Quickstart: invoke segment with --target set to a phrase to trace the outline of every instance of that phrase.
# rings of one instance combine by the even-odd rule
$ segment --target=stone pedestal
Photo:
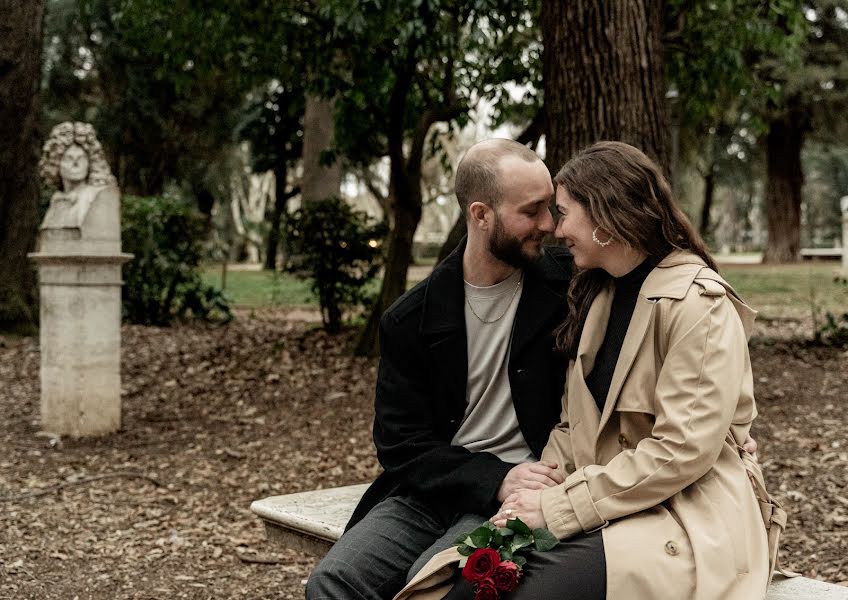
[[[121,423],[120,373],[121,265],[133,256],[120,252],[120,217],[118,188],[112,186],[86,186],[70,199],[54,200],[41,228],[38,252],[29,255],[38,265],[40,290],[41,428],[56,434],[74,436],[98,435],[118,431]]]

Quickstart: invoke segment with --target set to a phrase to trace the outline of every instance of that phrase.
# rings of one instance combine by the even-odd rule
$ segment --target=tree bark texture
[[[392,208],[392,219],[394,226],[389,234],[387,252],[382,284],[378,298],[370,313],[364,329],[357,343],[356,354],[366,356],[375,356],[379,354],[379,321],[384,311],[406,291],[408,266],[412,263],[413,238],[422,214],[421,185],[420,168],[417,176],[394,174],[390,192],[390,201]]]
[[[267,251],[265,257],[264,269],[269,270],[276,270],[277,266],[277,260],[281,235],[282,214],[284,214],[288,198],[286,191],[287,167],[285,161],[280,162],[274,172],[275,178],[275,200],[273,205],[267,242]]]
[[[303,159],[302,194],[303,203],[326,199],[327,197],[339,195],[341,183],[341,168],[338,160],[329,166],[323,165],[321,159],[322,153],[333,148],[334,139],[334,100],[307,95],[304,117]]]
[[[578,151],[599,140],[619,140],[638,147],[657,161],[668,175],[670,171],[670,124],[665,99],[666,88],[663,71],[662,26],[662,0],[567,0],[542,0],[541,25],[544,45],[543,66],[545,109],[547,119],[546,162],[554,173]]]
[[[765,193],[765,209],[767,222],[768,240],[763,257],[763,263],[775,263],[798,262],[800,255],[800,226],[803,177],[801,155],[807,124],[807,119],[797,102],[792,101],[786,115],[771,121],[766,139],[767,167],[767,177]]]
[[[39,187],[37,171],[39,152],[39,107],[38,98],[40,78],[43,16],[43,0],[14,1],[0,0],[0,77],[0,331],[30,333],[37,324],[37,295],[34,270],[26,254],[33,249],[37,231]]]

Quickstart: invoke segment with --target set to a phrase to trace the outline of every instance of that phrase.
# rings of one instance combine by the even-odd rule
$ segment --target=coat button
[[[679,551],[678,547],[676,543],[672,541],[668,541],[665,545],[665,549],[666,553],[672,556],[678,555]]]
[[[629,441],[625,435],[624,434],[620,434],[618,438],[619,443],[622,448],[628,448],[629,446]]]

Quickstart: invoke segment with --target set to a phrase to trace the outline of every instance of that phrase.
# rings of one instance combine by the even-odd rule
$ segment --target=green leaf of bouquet
[[[513,557],[512,561],[521,568],[522,568],[526,565],[527,559],[523,556],[518,555]]]
[[[460,536],[453,541],[453,545],[455,545],[468,544],[470,540],[469,539],[469,535],[470,534],[466,533]]]
[[[484,522],[483,526],[484,526],[493,531],[497,531],[497,528],[492,522],[488,520]]]
[[[491,547],[497,548],[503,545],[503,537],[496,529],[493,533],[491,540]]]
[[[513,560],[514,556],[511,548],[507,546],[502,548],[498,551],[502,561]]]
[[[532,535],[524,534],[517,534],[513,537],[512,542],[513,548],[517,550],[518,549],[523,548],[529,546],[534,543],[534,539]]]
[[[458,564],[458,567],[460,570],[463,569],[468,560],[468,556],[461,558]]]
[[[517,519],[507,520],[507,527],[511,528],[516,534],[532,535],[531,529],[520,519],[516,518]]]
[[[514,533],[515,532],[511,529],[507,528],[500,528],[496,531],[503,537],[509,537],[513,535]]]
[[[550,531],[544,528],[540,528],[533,530],[534,544],[537,551],[547,551],[555,547],[559,541]]]
[[[479,548],[483,548],[487,547],[493,536],[493,531],[484,525],[471,532],[470,536],[469,536],[473,546]]]
[[[466,557],[470,555],[477,549],[473,547],[466,544],[460,544],[457,549],[460,554]]]

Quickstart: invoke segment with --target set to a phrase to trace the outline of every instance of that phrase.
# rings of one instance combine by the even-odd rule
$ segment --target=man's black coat
[[[467,358],[462,261],[465,241],[427,278],[397,300],[382,316],[380,327],[381,356],[376,389],[374,437],[378,458],[384,470],[365,494],[346,527],[350,528],[386,497],[402,494],[420,497],[445,516],[458,513],[494,514],[499,506],[496,496],[502,480],[513,466],[486,452],[473,453],[450,443],[463,418],[466,406]],[[571,257],[564,248],[546,247],[542,260],[525,270],[523,289],[514,322],[508,369],[512,397],[520,428],[532,452],[539,458],[553,427],[559,422],[566,367],[565,357],[556,351],[552,331],[564,318],[567,289],[571,272]]]

